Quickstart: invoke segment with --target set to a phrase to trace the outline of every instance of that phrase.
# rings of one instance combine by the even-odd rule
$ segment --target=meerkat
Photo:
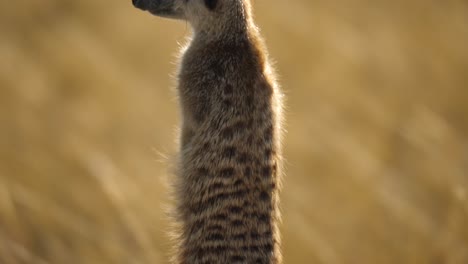
[[[220,263],[255,263],[276,264],[281,262],[280,243],[278,224],[280,217],[278,208],[281,160],[280,142],[282,113],[282,95],[268,61],[268,54],[252,17],[250,0],[133,0],[134,6],[158,16],[179,19],[188,21],[194,31],[187,47],[183,49],[178,74],[178,92],[182,116],[176,195],[178,199],[177,216],[181,223],[180,238],[175,262],[183,264]]]

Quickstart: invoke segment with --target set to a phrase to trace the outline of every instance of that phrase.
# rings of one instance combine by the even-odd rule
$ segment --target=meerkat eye
[[[204,0],[206,7],[210,10],[214,10],[216,8],[218,1],[219,0]]]

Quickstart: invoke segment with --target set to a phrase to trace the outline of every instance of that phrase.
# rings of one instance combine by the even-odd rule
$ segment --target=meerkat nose
[[[145,2],[144,0],[132,0],[133,5],[137,8],[144,10],[146,9]]]

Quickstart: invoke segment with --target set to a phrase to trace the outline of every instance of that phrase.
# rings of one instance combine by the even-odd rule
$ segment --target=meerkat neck
[[[241,1],[234,1],[235,5],[230,8],[227,12],[223,13],[222,17],[218,17],[203,19],[194,19],[191,23],[195,38],[199,37],[199,39],[208,40],[221,40],[234,41],[248,38],[249,34],[256,28],[251,18],[250,9]]]

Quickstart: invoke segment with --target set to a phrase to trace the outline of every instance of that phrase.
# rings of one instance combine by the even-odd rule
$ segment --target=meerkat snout
[[[188,0],[132,0],[133,5],[137,8],[142,10],[150,12],[151,14],[163,17],[179,19],[184,19],[184,6]]]
[[[146,10],[147,2],[146,0],[132,0],[133,5],[137,8],[144,10]]]
[[[150,13],[157,16],[185,20],[189,21],[194,19],[197,20],[202,17],[208,14],[202,11],[205,10],[211,13],[217,12],[220,10],[222,0],[132,0],[133,5],[137,8]]]

